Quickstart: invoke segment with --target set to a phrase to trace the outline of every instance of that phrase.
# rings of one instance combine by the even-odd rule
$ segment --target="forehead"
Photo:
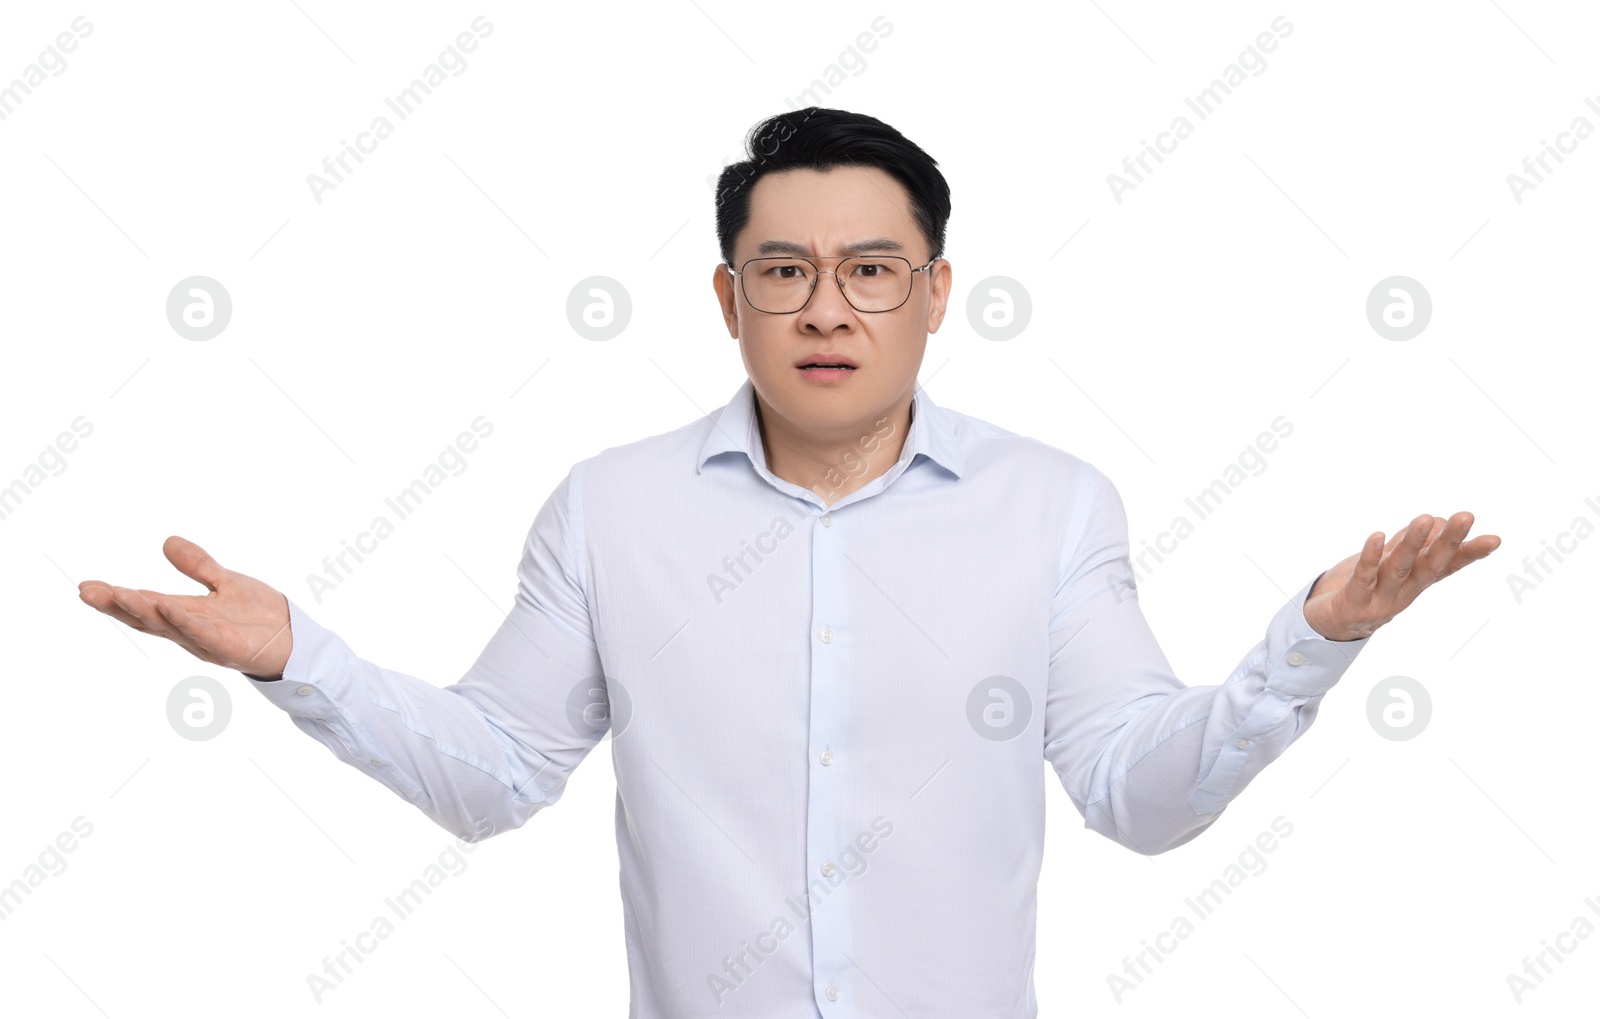
[[[867,240],[882,239],[897,242],[903,254],[917,254],[925,246],[910,211],[909,195],[893,176],[877,167],[841,167],[826,171],[800,169],[768,174],[757,181],[751,192],[748,222],[734,245],[740,258],[755,257],[763,247],[769,250],[781,244],[788,253],[838,254]]]

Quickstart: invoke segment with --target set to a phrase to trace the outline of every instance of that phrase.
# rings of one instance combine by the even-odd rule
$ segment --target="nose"
[[[848,328],[854,320],[855,311],[845,298],[835,270],[819,270],[810,298],[800,313],[799,325],[803,329],[811,328],[823,334],[828,334],[842,326]]]

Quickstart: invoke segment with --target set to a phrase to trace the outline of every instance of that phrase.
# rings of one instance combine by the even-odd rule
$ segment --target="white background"
[[[1579,3],[1131,5],[756,4],[681,0],[609,10],[573,4],[394,5],[274,0],[247,5],[8,4],[0,34],[0,83],[20,74],[81,13],[94,30],[0,125],[1,485],[11,483],[80,414],[94,431],[0,526],[6,678],[0,885],[17,878],[80,815],[94,830],[0,927],[6,1012],[63,1015],[625,1015],[627,998],[609,752],[591,754],[556,808],[483,845],[319,1007],[305,982],[452,842],[449,834],[297,730],[238,677],[109,621],[76,599],[81,579],[196,594],[159,553],[174,532],[288,593],[369,659],[445,685],[461,676],[502,618],[527,525],[571,462],[716,410],[744,377],[709,287],[717,256],[709,176],[736,157],[749,126],[784,109],[882,16],[892,29],[822,103],[881,116],[937,158],[954,191],[952,310],[920,373],[937,402],[1069,450],[1104,469],[1124,495],[1135,553],[1282,414],[1294,433],[1140,585],[1140,602],[1183,680],[1221,683],[1292,590],[1412,515],[1470,510],[1503,547],[1432,590],[1377,635],[1324,703],[1316,725],[1192,844],[1146,859],[1086,830],[1052,774],[1035,977],[1042,1015],[1345,1014],[1570,1015],[1600,992],[1600,938],[1589,938],[1519,1007],[1505,979],[1600,899],[1593,807],[1596,541],[1584,541],[1519,603],[1506,579],[1600,501],[1593,446],[1595,215],[1600,139],[1587,139],[1518,203],[1505,179],[1600,96],[1596,12]],[[479,414],[495,432],[346,582],[317,603],[305,581]],[[305,179],[332,155],[481,14],[495,27],[451,77],[319,205]],[[1106,981],[1280,815],[1294,833],[1120,1005]],[[168,692],[193,674],[214,675],[233,693],[233,721],[215,740],[181,739],[165,717]],[[179,337],[163,308],[176,281],[199,273],[224,283],[235,305],[227,330],[205,343]],[[1367,323],[1366,294],[1389,275],[1413,276],[1432,294],[1433,320],[1415,340],[1389,341]],[[568,325],[567,292],[593,274],[626,286],[634,317],[616,340],[590,342]],[[1367,696],[1393,674],[1416,678],[1432,695],[1433,721],[1414,740],[1387,740],[1368,722]],[[998,274],[1027,287],[1034,317],[1015,340],[984,340],[965,315],[972,284]],[[1294,31],[1203,123],[1184,106],[1281,15]],[[1195,132],[1118,204],[1105,177],[1182,113]]]

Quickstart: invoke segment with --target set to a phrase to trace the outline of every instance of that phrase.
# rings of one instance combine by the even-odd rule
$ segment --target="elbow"
[[[492,829],[488,831],[479,831],[469,830],[465,832],[456,832],[456,837],[460,842],[468,844],[476,844],[485,840],[498,832]]]
[[[1201,815],[1186,805],[1181,805],[1170,815],[1154,819],[1130,819],[1118,816],[1105,800],[1106,808],[1087,817],[1085,826],[1097,831],[1121,845],[1140,855],[1154,857],[1175,849],[1193,840],[1213,824],[1221,816],[1222,810]]]
[[[1129,845],[1134,851],[1146,856],[1157,856],[1186,844],[1199,836],[1221,815],[1219,814],[1208,815],[1198,821],[1192,827],[1167,832],[1158,837],[1146,840],[1138,845]]]
[[[559,791],[549,796],[528,796],[522,793],[505,790],[505,794],[493,802],[485,803],[480,796],[470,804],[463,799],[455,801],[454,808],[438,811],[423,808],[429,817],[464,843],[475,844],[500,834],[522,827],[535,813],[559,800]],[[529,786],[536,791],[537,786]]]

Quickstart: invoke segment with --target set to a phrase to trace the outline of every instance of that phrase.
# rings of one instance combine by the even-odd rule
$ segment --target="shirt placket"
[[[845,842],[842,821],[842,784],[852,761],[841,751],[846,699],[842,684],[847,658],[856,651],[851,647],[851,628],[840,614],[850,603],[845,596],[846,562],[841,548],[842,524],[832,511],[813,517],[810,546],[811,558],[810,707],[807,816],[806,821],[807,889],[802,904],[810,910],[814,995],[824,1019],[857,1015],[852,1003],[850,973],[851,931],[848,877],[836,857]]]

